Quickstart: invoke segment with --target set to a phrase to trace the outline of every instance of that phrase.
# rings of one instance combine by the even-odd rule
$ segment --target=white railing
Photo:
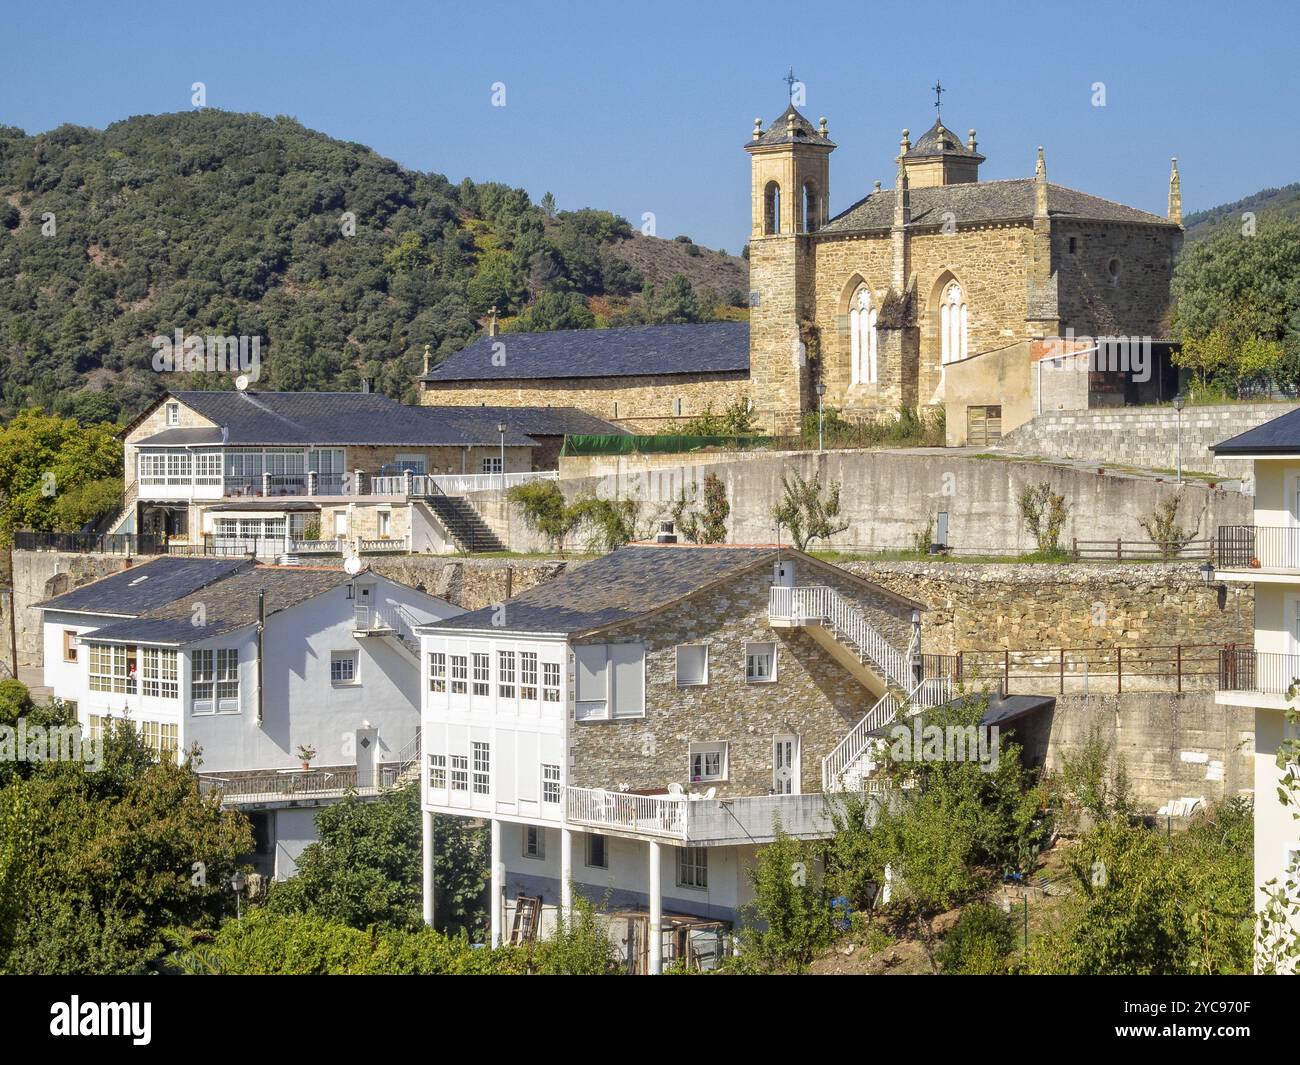
[[[358,539],[358,550],[362,552],[409,552],[409,543],[407,538],[402,538],[392,538]]]
[[[879,733],[897,717],[904,705],[919,710],[941,705],[952,699],[952,681],[948,678],[926,678],[913,687],[903,704],[892,694],[886,693],[822,761],[822,791],[845,790],[852,767],[867,753]]]
[[[425,623],[411,615],[404,607],[394,604],[373,607],[358,603],[355,608],[355,628],[359,631],[377,633],[393,633],[400,636],[405,640],[415,642],[414,626]]]
[[[639,795],[597,789],[566,787],[566,819],[571,822],[644,834],[665,836],[677,839],[686,839],[686,812],[689,800],[685,795],[679,798]]]
[[[888,681],[906,691],[912,687],[911,657],[890,644],[882,634],[870,624],[858,606],[831,588],[824,586],[787,587],[774,586],[770,589],[769,614],[770,619],[800,624],[826,624],[853,643],[863,659],[876,667]]]
[[[507,489],[516,485],[537,481],[558,479],[558,470],[545,471],[530,471],[509,473],[412,475],[408,478],[404,475],[375,476],[371,478],[371,494],[380,495],[425,497],[436,494],[459,495],[469,492],[497,489]]]
[[[287,541],[286,553],[292,554],[341,553],[342,547],[338,540],[321,539],[309,540],[291,539]]]

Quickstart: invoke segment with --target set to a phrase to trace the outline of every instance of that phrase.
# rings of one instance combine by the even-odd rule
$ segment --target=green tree
[[[558,484],[552,480],[530,482],[513,486],[508,490],[508,500],[520,506],[524,523],[533,531],[546,537],[552,550],[563,553],[565,542],[581,523],[583,515],[578,508],[567,503]]]
[[[778,823],[775,841],[759,851],[756,865],[749,871],[754,897],[744,910],[740,935],[743,967],[752,971],[767,972],[801,972],[834,938],[833,915],[824,879],[820,871],[819,848],[810,841],[799,840],[786,834]]]
[[[1037,484],[1023,486],[1018,496],[1018,505],[1022,519],[1036,542],[1038,554],[1045,558],[1058,556],[1061,552],[1059,540],[1067,518],[1069,509],[1064,497],[1053,490],[1049,482],[1042,482]]]
[[[848,520],[840,518],[840,482],[831,482],[824,490],[818,480],[809,481],[796,471],[792,471],[783,476],[783,499],[773,510],[773,518],[788,530],[796,548],[803,551],[816,539],[828,540],[833,536],[850,528]]]
[[[689,542],[699,544],[712,544],[725,543],[727,536],[726,522],[730,514],[725,485],[715,473],[707,473],[704,480],[703,504],[699,510],[691,509],[696,487],[692,484],[689,500],[684,486],[670,509],[675,527]]]

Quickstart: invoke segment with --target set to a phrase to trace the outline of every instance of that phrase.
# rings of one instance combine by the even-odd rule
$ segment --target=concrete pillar
[[[566,922],[570,916],[572,911],[572,842],[573,832],[568,828],[564,826],[561,830],[561,913]]]
[[[504,876],[504,869],[501,857],[501,821],[493,817],[490,821],[490,900],[491,936],[490,945],[494,948],[502,944],[502,895]]]
[[[662,972],[662,891],[661,868],[661,845],[656,841],[649,841],[649,920],[648,943],[648,974],[656,975]]]
[[[425,924],[433,926],[435,918],[435,848],[434,815],[431,811],[423,811],[422,838],[423,894],[423,919]]]

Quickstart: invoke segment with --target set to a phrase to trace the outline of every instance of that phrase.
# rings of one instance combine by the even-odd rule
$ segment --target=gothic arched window
[[[850,314],[851,336],[851,384],[875,383],[877,378],[878,337],[877,326],[877,310],[873,307],[870,290],[863,285],[855,294],[852,300]]]
[[[940,302],[940,323],[941,363],[946,364],[966,358],[968,354],[968,310],[961,285],[956,281],[952,281],[944,288]]]
[[[780,185],[773,180],[766,185],[764,199],[764,232],[768,234],[780,234]]]

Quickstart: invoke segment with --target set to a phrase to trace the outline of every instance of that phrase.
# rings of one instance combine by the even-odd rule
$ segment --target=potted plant
[[[309,770],[311,762],[317,756],[317,749],[308,745],[299,745],[298,752],[301,762],[301,766],[303,770]]]

